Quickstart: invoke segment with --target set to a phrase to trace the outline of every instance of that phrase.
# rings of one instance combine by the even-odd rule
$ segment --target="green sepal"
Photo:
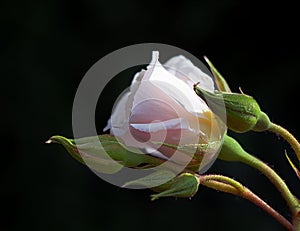
[[[141,186],[147,188],[152,188],[155,186],[166,184],[166,182],[170,182],[170,180],[177,176],[176,175],[176,174],[170,171],[166,170],[158,170],[142,178],[128,182],[123,185],[123,187],[134,186]]]
[[[200,170],[200,166],[204,166],[206,165],[206,161],[211,162],[210,158],[205,158],[205,155],[212,152],[216,152],[216,150],[218,150],[221,145],[222,141],[214,141],[212,142],[195,144],[191,144],[177,145],[167,143],[159,142],[153,142],[154,144],[159,145],[160,145],[180,151],[183,155],[188,155],[191,159],[191,160],[188,164],[185,169],[194,172],[199,172]]]
[[[162,197],[173,197],[190,198],[194,196],[197,192],[199,187],[200,182],[197,176],[190,173],[182,173],[174,178],[168,182],[152,189],[154,191],[160,193],[151,195],[151,199],[152,201],[158,199]]]
[[[261,112],[258,118],[257,122],[252,129],[254,131],[260,132],[263,131],[267,131],[270,127],[272,123],[271,122],[269,118],[266,113],[265,113],[261,111]]]
[[[194,88],[196,94],[206,101],[211,110],[216,114],[222,119],[224,112],[224,106],[226,110],[226,123],[229,129],[239,133],[243,133],[251,130],[260,131],[264,131],[268,129],[271,124],[266,114],[262,112],[256,100],[251,96],[245,94],[235,93],[231,93],[215,91],[214,93],[209,92],[202,89],[195,85]]]
[[[149,155],[143,154],[137,149],[132,148],[131,147],[129,151],[127,147],[126,149],[123,144],[113,136],[109,135],[101,135],[99,136],[89,137],[77,139],[69,139],[62,136],[52,136],[47,143],[58,143],[64,146],[71,156],[80,162],[87,165],[93,169],[100,172],[109,173],[113,173],[119,171],[123,166],[141,168],[139,166],[148,167],[156,166],[164,162],[160,159]],[[101,146],[99,143],[100,140]]]
[[[287,154],[286,150],[285,152],[285,155],[288,161],[295,173],[299,180],[300,180],[300,172],[291,160]]]
[[[80,162],[80,163],[85,164],[84,160],[82,158],[73,142],[73,140],[65,138],[65,137],[56,135],[58,136],[53,136],[45,143],[57,143],[63,145],[63,146],[73,158]]]
[[[218,156],[218,159],[225,160],[223,161],[238,162],[243,162],[244,158],[244,156],[248,156],[249,154],[245,152],[243,148],[241,146],[234,138],[230,137],[227,135],[225,135],[223,144]]]
[[[224,78],[214,66],[209,59],[205,56],[204,57],[205,61],[207,62],[214,77],[219,90],[223,92],[231,92],[230,88],[228,84]]]

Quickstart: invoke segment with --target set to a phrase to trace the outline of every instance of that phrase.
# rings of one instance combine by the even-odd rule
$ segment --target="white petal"
[[[195,93],[193,89],[193,84],[189,84],[181,79],[175,76],[170,73],[159,63],[158,58],[158,53],[153,51],[153,56],[151,64],[147,68],[148,70],[146,71],[142,81],[149,81],[164,92],[170,97],[171,97],[175,100],[190,113],[197,114],[199,117],[204,111],[208,111],[209,109],[205,102],[199,97]]]
[[[106,130],[111,129],[110,133],[117,136],[121,136],[128,131],[128,120],[130,115],[133,102],[134,96],[141,82],[143,76],[145,72],[143,69],[142,71],[136,74],[135,75],[132,81],[129,92],[124,93],[122,97],[116,101],[116,103],[113,109],[113,112],[110,119],[109,119],[107,124],[103,131],[108,131]]]
[[[205,90],[210,91],[214,91],[214,84],[212,78],[202,71],[197,67],[188,59],[181,55],[173,57],[169,60],[163,65],[169,72],[177,77],[182,79],[190,84],[194,84],[200,82],[199,86]]]
[[[110,119],[108,121],[107,125],[103,130],[103,131],[107,131],[107,130],[112,128],[113,127],[122,127],[128,120],[126,104],[128,100],[128,98],[130,94],[131,93],[127,92],[118,100],[116,105],[113,109],[113,112]]]
[[[173,119],[161,122],[156,122],[144,124],[131,124],[129,125],[140,131],[151,133],[156,132],[163,130],[178,129],[190,129],[188,122],[184,119],[180,118],[177,118]]]
[[[145,154],[149,154],[156,157],[167,160],[169,158],[167,157],[160,152],[156,149],[151,147],[145,147],[147,148],[143,148],[142,150]]]

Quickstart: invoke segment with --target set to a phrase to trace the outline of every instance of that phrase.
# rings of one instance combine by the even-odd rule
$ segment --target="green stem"
[[[285,183],[275,171],[262,161],[246,152],[239,144],[239,143],[232,138],[228,136],[226,136],[220,153],[219,158],[228,161],[239,161],[244,163],[250,166],[255,168],[266,176],[275,186],[279,191],[287,203],[294,217],[295,217],[300,210],[300,205],[297,199],[291,192]]]
[[[291,146],[295,152],[300,163],[300,145],[296,138],[287,130],[279,125],[272,123],[268,130],[271,132],[273,132],[280,136],[288,142]]]
[[[244,191],[244,186],[242,184],[235,180],[229,177],[228,177],[221,175],[211,174],[209,175],[204,175],[200,176],[200,184],[206,182],[208,182],[212,180],[220,182],[233,187],[234,189],[239,191],[242,192]]]
[[[288,187],[279,175],[271,168],[266,164],[260,160],[253,156],[247,153],[246,153],[242,162],[251,166],[255,168],[265,175],[275,186],[279,191],[283,197],[286,201],[290,209],[294,216],[298,212],[300,208],[300,207],[298,202],[294,195],[291,193]]]
[[[198,176],[199,178],[200,184],[213,189],[227,193],[239,196],[250,201],[251,202],[261,208],[265,211],[280,223],[288,230],[293,230],[293,227],[291,223],[285,218],[255,194],[250,190],[238,182],[228,177],[227,177],[220,175],[204,175],[202,176]]]
[[[268,130],[275,133],[279,135],[289,143],[295,152],[300,163],[300,145],[296,138],[288,131],[284,128],[279,125],[272,123]]]

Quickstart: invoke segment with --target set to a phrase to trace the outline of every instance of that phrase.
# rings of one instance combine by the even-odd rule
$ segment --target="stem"
[[[275,133],[279,135],[289,143],[295,152],[300,163],[300,145],[296,138],[288,131],[284,128],[279,125],[272,123],[268,130]]]
[[[270,206],[251,191],[238,182],[228,177],[223,176],[219,175],[206,175],[204,176],[198,176],[200,183],[201,184],[213,189],[227,193],[239,196],[250,201],[251,202],[264,210],[275,219],[280,223],[288,230],[293,230],[293,227],[291,223],[285,218]]]
[[[280,214],[260,198],[248,189],[246,189],[243,195],[241,195],[243,198],[247,199],[256,205],[263,209],[270,215],[279,222],[285,227],[289,230],[293,230],[293,227],[291,223],[287,220]]]
[[[255,168],[265,175],[275,186],[279,191],[287,203],[294,217],[300,210],[300,206],[298,201],[295,197],[291,192],[285,183],[281,178],[275,171],[262,161],[246,152],[245,152],[241,160],[242,162]]]
[[[298,212],[298,213],[294,218],[293,222],[295,230],[300,230],[300,212]]]
[[[275,186],[279,191],[287,203],[294,217],[300,210],[300,204],[295,196],[291,193],[289,189],[285,183],[275,171],[262,161],[246,152],[240,145],[236,140],[226,135],[224,139],[223,145],[221,150],[219,154],[219,158],[226,161],[232,161],[236,162],[237,161],[242,162],[250,166],[255,168],[266,176]]]
[[[225,184],[234,188],[234,189],[242,192],[243,191],[245,187],[240,183],[232,178],[221,175],[212,174],[210,175],[202,175],[200,180],[200,184],[204,182],[208,182],[212,180],[217,181],[221,183]]]

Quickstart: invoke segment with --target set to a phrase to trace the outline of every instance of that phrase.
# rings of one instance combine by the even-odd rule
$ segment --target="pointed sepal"
[[[176,177],[176,174],[171,171],[165,170],[158,170],[144,177],[128,182],[123,185],[123,187],[133,186],[137,186],[145,188],[153,188],[154,186],[163,185],[170,181],[171,180]]]
[[[285,155],[289,163],[297,176],[300,181],[300,172],[291,160],[287,154],[287,152],[285,152]]]
[[[231,90],[228,84],[225,79],[214,66],[210,60],[205,56],[204,57],[205,61],[207,62],[214,77],[216,83],[219,90],[223,92],[231,92]]]
[[[123,166],[136,168],[145,167],[152,167],[161,164],[163,161],[155,157],[141,153],[138,149],[130,148],[130,150],[123,145],[120,141],[113,136],[109,135],[101,135],[99,136],[89,137],[78,139],[69,139],[62,136],[53,136],[45,143],[57,143],[63,145],[70,155],[80,162],[99,172],[110,174],[119,171]]]

